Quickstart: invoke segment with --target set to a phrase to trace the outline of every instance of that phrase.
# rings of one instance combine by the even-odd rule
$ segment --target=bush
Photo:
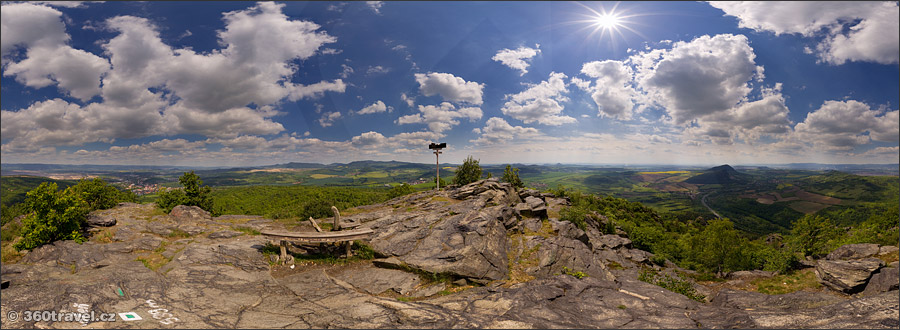
[[[388,191],[388,198],[391,199],[401,196],[407,195],[413,193],[414,189],[409,185],[405,183],[401,184],[392,188]]]
[[[472,156],[468,156],[464,162],[457,170],[454,178],[453,183],[461,186],[480,180],[483,172],[478,160],[474,160]]]
[[[22,239],[13,246],[17,250],[29,250],[54,241],[73,239],[79,242],[83,242],[84,238],[81,233],[81,228],[88,212],[88,206],[74,191],[71,187],[62,192],[58,191],[56,183],[44,183],[28,193],[24,203],[27,215],[23,220]]]
[[[811,256],[816,257],[824,255],[828,253],[828,247],[826,243],[837,236],[837,230],[833,224],[826,218],[816,215],[809,214],[798,219],[792,223],[791,235],[788,240],[788,244],[792,247],[793,251],[800,253],[804,256]]]
[[[509,183],[515,187],[520,188],[524,187],[524,183],[521,180],[518,174],[519,168],[512,168],[511,165],[507,165],[504,171],[503,177],[502,177],[501,181]]]
[[[202,180],[193,171],[185,172],[179,179],[179,183],[183,186],[183,190],[161,191],[158,194],[157,205],[167,213],[171,212],[174,207],[179,205],[196,206],[215,215],[219,213],[214,211],[212,198],[210,196],[211,187],[207,186],[202,186]]]
[[[667,274],[660,274],[655,270],[644,266],[640,271],[638,279],[642,281],[662,287],[676,293],[682,294],[691,299],[700,302],[704,302],[706,296],[698,293],[690,281],[685,279],[680,275],[673,277]]]
[[[82,179],[76,185],[71,187],[72,191],[79,197],[84,200],[88,207],[89,211],[113,208],[120,202],[136,202],[136,197],[133,192],[127,191],[121,191],[110,185],[100,178],[95,178],[91,180]]]

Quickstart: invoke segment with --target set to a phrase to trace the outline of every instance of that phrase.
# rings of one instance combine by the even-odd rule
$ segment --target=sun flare
[[[606,29],[615,29],[621,25],[621,18],[617,15],[613,13],[609,13],[607,14],[602,14],[596,17],[595,22],[599,27]]]

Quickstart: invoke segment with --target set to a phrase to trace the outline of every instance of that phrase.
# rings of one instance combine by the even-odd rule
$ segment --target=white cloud
[[[384,1],[366,1],[366,5],[371,9],[377,14],[380,14],[380,8],[384,5]]]
[[[327,112],[323,113],[321,118],[318,120],[319,124],[323,127],[328,127],[332,125],[337,119],[341,118],[341,113],[339,112]]]
[[[632,111],[635,105],[633,100],[637,93],[631,86],[633,73],[631,68],[626,66],[624,62],[611,60],[584,63],[581,72],[589,77],[597,79],[592,88],[586,82],[573,78],[572,82],[580,88],[591,92],[591,97],[597,105],[600,116],[615,118],[621,120],[630,120],[632,116]]]
[[[629,60],[637,66],[636,79],[639,87],[646,93],[649,100],[664,107],[677,125],[684,124],[700,118],[729,110],[745,97],[751,90],[747,83],[756,75],[755,55],[745,36],[725,34],[713,36],[701,36],[689,42],[675,42],[671,50],[656,50],[635,55]]]
[[[513,126],[501,118],[497,117],[493,117],[488,119],[484,128],[476,132],[476,134],[481,133],[480,138],[469,141],[478,144],[492,144],[508,142],[512,142],[516,139],[534,137],[541,135],[538,130],[534,128],[518,126]]]
[[[530,64],[530,59],[541,53],[539,44],[536,44],[534,48],[522,46],[514,50],[508,49],[502,49],[497,54],[492,57],[492,60],[500,62],[504,65],[520,71],[520,76],[528,72],[527,69]]]
[[[386,106],[383,101],[379,100],[374,103],[363,108],[356,113],[361,115],[365,114],[371,114],[389,112],[393,112],[393,107]]]
[[[340,74],[341,77],[345,79],[351,74],[354,73],[354,69],[350,66],[346,64],[341,64],[342,68],[342,72]]]
[[[834,150],[848,150],[858,145],[867,144],[872,139],[888,142],[897,142],[900,138],[898,138],[898,111],[893,111],[883,114],[879,111],[870,109],[868,105],[855,100],[845,101],[827,101],[818,109],[808,114],[805,120],[795,126],[795,131],[799,139],[814,145]]]
[[[184,102],[179,102],[165,110],[164,116],[168,134],[198,134],[213,137],[232,137],[242,134],[255,134],[262,135],[277,134],[285,129],[282,125],[267,118],[276,114],[262,109],[256,110],[244,107],[238,108],[231,108],[224,111],[211,113],[203,111],[197,111],[189,107]]]
[[[70,38],[65,32],[65,26],[61,19],[62,13],[55,9],[28,3],[3,3],[0,15],[0,49],[4,58],[17,46],[22,46],[27,49],[37,46],[44,48],[54,48],[64,45]]]
[[[405,102],[407,105],[407,106],[411,108],[414,107],[415,103],[415,97],[410,97],[405,93],[401,93],[401,100]]]
[[[458,109],[449,102],[444,102],[437,106],[433,105],[422,106],[422,105],[417,106],[420,113],[400,117],[395,122],[400,125],[406,124],[425,123],[432,132],[439,133],[450,129],[454,126],[459,124],[458,118],[468,119],[471,121],[479,120],[483,114],[481,109],[476,107],[467,107]]]
[[[386,139],[382,134],[374,131],[370,131],[361,134],[361,135],[353,137],[351,140],[352,145],[356,147],[364,147],[377,146],[384,143]]]
[[[97,3],[102,3],[106,1],[36,1],[35,4],[39,4],[58,7],[73,8],[81,8],[86,7],[86,4]]]
[[[53,99],[32,104],[30,107],[16,111],[1,111],[2,140],[14,148],[25,148],[33,151],[45,146],[71,146],[94,142],[111,142],[116,138],[134,138],[163,133],[162,119],[158,111],[153,110],[160,104],[148,104],[140,108],[120,108],[102,104],[93,103],[83,107],[60,99]]]
[[[539,84],[531,86],[524,91],[517,94],[509,94],[505,97],[510,100],[505,103],[501,110],[504,114],[528,124],[528,123],[537,122],[541,124],[553,126],[576,122],[576,118],[561,115],[564,107],[558,103],[569,101],[563,94],[567,92],[565,81],[567,75],[560,73],[552,72],[549,76],[548,80],[544,81]]]
[[[484,85],[476,82],[468,82],[461,78],[448,73],[443,73],[432,72],[425,74],[418,73],[414,75],[416,80],[420,85],[420,92],[426,96],[440,95],[445,101],[470,103],[474,105],[480,105],[483,103],[482,96]]]
[[[43,6],[26,3],[2,4],[2,13],[0,19],[2,27],[1,47],[4,67],[3,76],[14,76],[17,81],[29,87],[39,88],[57,84],[61,90],[73,97],[86,101],[100,93],[101,76],[110,70],[109,62],[105,59],[88,52],[72,48],[65,43],[71,38],[65,31],[65,26],[62,21],[62,13],[55,9]],[[25,58],[18,62],[12,62],[12,55],[17,46],[25,46]]]
[[[337,79],[331,82],[324,81],[309,85],[305,85],[299,84],[295,85],[289,96],[290,101],[294,101],[305,98],[318,98],[323,96],[325,92],[334,92],[343,93],[346,89],[346,84],[341,79]]]
[[[379,66],[371,66],[366,70],[367,75],[383,74],[386,73],[390,72],[390,68],[386,68],[382,66],[378,65]]]
[[[896,2],[879,2],[875,1],[859,2],[852,1],[812,2],[786,1],[782,2],[749,2],[710,2],[711,5],[722,10],[728,15],[738,18],[740,27],[753,29],[757,31],[769,31],[777,34],[798,34],[808,37],[823,36],[823,40],[816,46],[816,53],[820,60],[832,64],[842,64],[848,61],[866,61],[884,64],[896,64],[900,58],[900,11]]]

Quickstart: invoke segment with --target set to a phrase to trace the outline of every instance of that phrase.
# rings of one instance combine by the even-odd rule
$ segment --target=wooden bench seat
[[[259,233],[272,240],[278,240],[280,247],[280,261],[283,263],[287,262],[292,263],[294,258],[288,255],[287,250],[287,242],[302,243],[329,243],[346,242],[346,257],[350,258],[351,252],[351,247],[354,240],[365,239],[371,237],[374,232],[371,228],[358,228],[362,224],[358,222],[349,222],[341,223],[338,209],[332,205],[334,216],[333,231],[328,232],[324,232],[312,217],[308,219],[317,232],[301,232],[281,230],[263,230]]]

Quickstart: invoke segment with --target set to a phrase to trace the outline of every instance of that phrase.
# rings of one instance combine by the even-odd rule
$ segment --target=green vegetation
[[[30,249],[58,240],[66,240],[73,239],[79,242],[83,242],[84,238],[81,233],[81,227],[88,212],[87,204],[69,188],[64,191],[58,191],[56,183],[44,183],[28,193],[24,204],[28,215],[23,219],[22,240],[15,244],[14,248],[18,250]]]
[[[89,212],[94,210],[110,208],[122,201],[134,201],[135,197],[132,193],[119,191],[101,179],[97,178],[92,180],[82,180],[60,192],[56,183],[45,182],[26,194],[26,199],[22,204],[22,208],[26,215],[22,222],[22,227],[16,230],[22,235],[22,239],[13,246],[16,250],[30,249],[58,240],[66,240],[73,239],[80,243],[86,240],[82,234],[82,227]],[[15,238],[7,236],[8,240]]]
[[[389,199],[392,199],[400,196],[404,196],[413,193],[415,190],[409,185],[405,183],[402,184],[394,187],[389,190],[387,194]]]
[[[520,188],[524,187],[524,184],[520,178],[518,174],[519,170],[518,168],[512,168],[511,165],[506,165],[503,176],[501,179],[501,181],[509,183],[515,187]]]
[[[594,227],[606,233],[614,231],[617,225],[627,232],[635,247],[654,253],[653,263],[664,264],[666,258],[682,267],[721,276],[733,271],[761,269],[785,274],[797,268],[799,260],[806,256],[821,256],[844,244],[859,243],[873,243],[885,245],[896,245],[898,238],[898,203],[860,203],[851,208],[835,209],[811,215],[797,216],[789,226],[793,229],[783,237],[784,245],[768,244],[764,238],[737,229],[734,223],[727,218],[708,220],[690,212],[679,213],[671,212],[660,213],[641,204],[610,196],[599,197],[565,189],[554,190],[555,195],[569,197],[571,206],[560,211],[560,220],[572,222],[581,228]],[[838,227],[833,219],[856,224],[849,227]],[[598,215],[604,215],[609,220],[601,222]],[[846,217],[856,217],[851,220],[839,220]]]
[[[215,216],[221,214],[213,208],[213,202],[210,195],[211,188],[208,186],[202,186],[203,182],[193,171],[189,172],[185,172],[179,179],[179,183],[184,187],[180,189],[165,191],[161,190],[158,193],[157,205],[167,213],[171,212],[174,207],[179,205],[196,206],[211,213]]]
[[[706,297],[707,296],[697,293],[691,282],[685,279],[679,274],[675,278],[667,274],[661,274],[653,268],[643,267],[640,272],[638,279],[642,281],[662,287],[673,292],[681,294],[693,300],[700,302],[704,302]]]
[[[763,278],[754,280],[750,283],[756,286],[756,291],[763,293],[772,295],[777,294],[784,294],[807,289],[816,289],[822,286],[818,281],[812,268],[807,270],[795,271],[785,274],[781,274],[768,278]]]
[[[241,187],[218,188],[212,191],[213,208],[222,214],[234,214],[257,215],[277,219],[286,219],[293,218],[305,221],[308,217],[321,218],[332,216],[331,206],[335,206],[342,210],[357,206],[381,203],[390,199],[390,190],[382,188],[311,187],[306,186],[249,186]]]
[[[95,178],[91,180],[84,179],[80,181],[72,187],[72,193],[77,195],[86,202],[89,211],[104,209],[108,209],[114,207],[121,202],[136,202],[136,195],[130,191],[121,191],[110,185],[100,178]]]
[[[462,165],[457,168],[456,174],[454,178],[453,183],[461,186],[480,180],[482,177],[483,170],[479,164],[479,160],[474,160],[472,156],[468,156],[465,160]]]
[[[589,276],[585,273],[580,271],[576,271],[568,269],[565,265],[563,268],[563,273],[567,275],[568,275],[581,279]]]

